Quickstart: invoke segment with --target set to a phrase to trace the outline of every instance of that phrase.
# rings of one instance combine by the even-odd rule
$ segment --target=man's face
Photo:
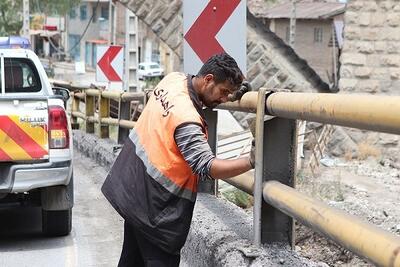
[[[202,78],[205,80],[204,87],[204,91],[203,89],[201,96],[200,94],[200,99],[205,106],[210,108],[214,108],[218,105],[222,103],[224,103],[228,101],[228,96],[234,92],[236,88],[228,81],[223,82],[219,83],[216,83],[212,74],[208,74]]]

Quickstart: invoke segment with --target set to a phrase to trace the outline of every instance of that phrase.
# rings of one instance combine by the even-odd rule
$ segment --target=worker
[[[102,187],[103,194],[124,219],[124,238],[122,251],[118,266],[179,266],[181,249],[185,243],[189,230],[196,198],[198,181],[206,179],[225,179],[241,174],[254,168],[254,145],[250,156],[232,160],[216,159],[207,141],[207,125],[204,115],[203,107],[213,108],[222,103],[240,98],[249,88],[249,84],[243,81],[243,75],[234,59],[225,52],[211,57],[201,68],[197,75],[186,75],[182,73],[174,72],[167,75],[158,83],[111,169]]]

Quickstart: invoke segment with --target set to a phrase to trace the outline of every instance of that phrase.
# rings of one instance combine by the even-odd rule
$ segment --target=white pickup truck
[[[73,193],[72,136],[70,122],[65,110],[65,101],[70,97],[67,90],[59,89],[54,93],[41,62],[34,52],[28,49],[16,48],[1,48],[1,42],[8,41],[0,36],[0,176],[0,217],[5,221],[1,208],[13,206],[17,208],[26,204],[40,205],[42,209],[42,229],[44,234],[54,236],[66,235],[70,233],[72,221]]]

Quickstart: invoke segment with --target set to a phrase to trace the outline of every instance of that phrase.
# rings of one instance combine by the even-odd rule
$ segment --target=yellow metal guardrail
[[[257,110],[257,103],[260,99],[260,95],[255,92],[246,93],[240,102],[222,104],[217,108],[248,112],[257,112],[257,115],[265,113],[274,116],[291,119],[299,119],[389,133],[400,134],[400,96],[392,96],[358,95],[275,92],[264,90],[266,99],[263,108],[263,113]],[[361,220],[340,210],[314,200],[290,187],[276,181],[271,180],[262,183],[262,192],[263,200],[287,215],[296,219],[353,252],[379,266],[400,267],[400,237]],[[257,160],[256,165],[256,179],[250,175],[246,174],[229,179],[225,181],[246,192],[255,196],[258,190],[257,181]],[[256,145],[261,133],[259,129],[256,138]],[[257,118],[263,121],[265,118]],[[257,145],[257,149],[261,146]]]
[[[71,118],[74,129],[78,127],[77,118],[84,120],[86,132],[89,133],[95,133],[95,124],[99,129],[99,138],[109,138],[109,126],[111,125],[119,127],[118,143],[122,143],[127,136],[127,130],[123,134],[119,134],[125,129],[132,129],[136,123],[132,119],[137,111],[135,108],[132,113],[131,104],[132,103],[136,104],[136,108],[138,108],[139,104],[145,104],[146,100],[146,93],[129,92],[107,91],[96,89],[84,89],[86,90],[70,92],[72,101],[71,108]],[[118,118],[114,118],[110,116],[111,112],[111,107],[110,100],[115,100],[118,104]],[[84,111],[80,110],[81,102],[85,103]],[[70,89],[75,89],[72,85]]]

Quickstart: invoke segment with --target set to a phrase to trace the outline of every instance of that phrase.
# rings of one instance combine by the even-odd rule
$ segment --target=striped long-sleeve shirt
[[[184,158],[191,168],[194,173],[198,175],[201,180],[212,179],[210,172],[211,164],[215,157],[210,147],[202,130],[201,126],[194,124],[185,124],[178,127],[175,132],[175,141]]]

